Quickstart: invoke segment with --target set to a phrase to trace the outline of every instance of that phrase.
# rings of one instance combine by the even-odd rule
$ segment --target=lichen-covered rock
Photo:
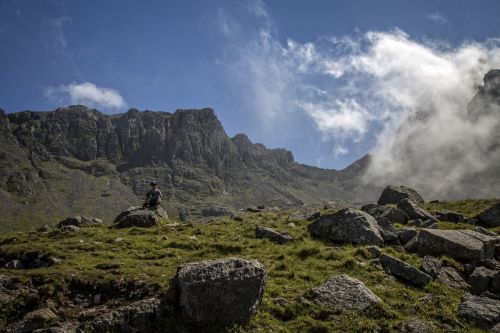
[[[451,230],[429,229],[421,229],[418,235],[418,242],[417,251],[424,255],[436,255],[434,256],[446,255],[460,261],[473,263],[486,259],[491,259],[494,255],[494,248],[497,241],[496,238],[491,237],[469,230]]]
[[[470,287],[464,279],[456,269],[452,267],[442,267],[438,273],[437,280],[449,287],[457,289],[468,290]]]
[[[438,275],[441,269],[442,265],[441,261],[438,259],[432,256],[424,256],[423,260],[422,261],[421,270],[429,275],[433,278],[435,279]]]
[[[491,328],[500,322],[500,300],[482,296],[478,296],[466,295],[459,306],[459,314],[463,317],[474,322],[478,326],[484,329],[488,329]]]
[[[399,240],[402,245],[404,245],[406,244],[417,235],[418,231],[415,228],[411,227],[404,227],[403,229],[399,230],[396,232]]]
[[[386,273],[390,274],[408,283],[418,286],[422,286],[427,284],[432,281],[432,277],[407,263],[391,256],[384,254],[380,255],[380,262]]]
[[[62,227],[72,225],[72,226],[81,227],[93,226],[102,225],[102,220],[97,218],[85,216],[72,216],[74,217],[70,217],[66,218],[60,222],[59,222],[57,226],[61,228]]]
[[[321,285],[312,289],[310,293],[311,298],[317,303],[325,306],[336,307],[352,310],[363,310],[381,302],[381,299],[377,296],[359,280],[352,278],[344,274],[333,276]]]
[[[186,264],[179,267],[175,278],[179,295],[179,304],[184,315],[195,324],[202,327],[211,329],[227,327],[236,324],[245,324],[257,310],[260,304],[267,279],[267,271],[261,263],[255,260],[246,260],[238,258],[230,258],[221,260],[205,261]]]
[[[154,332],[159,330],[159,316],[160,300],[155,298],[148,298],[150,299],[141,300],[105,313],[81,324],[79,328],[80,330],[98,333],[117,332],[128,332],[132,333],[149,332]]]
[[[383,239],[377,221],[370,215],[360,210],[349,208],[345,208],[335,213],[323,215],[320,218],[308,225],[308,230],[312,235],[330,240],[336,242],[381,245],[383,244]]]
[[[402,186],[387,186],[383,191],[378,201],[378,205],[395,204],[399,204],[397,203],[404,199],[409,199],[416,203],[416,204],[420,204],[424,203],[424,199],[414,189]]]
[[[431,214],[425,210],[419,207],[416,203],[409,199],[404,199],[400,201],[399,201],[397,205],[397,208],[401,209],[403,211],[408,215],[410,219],[420,219],[424,221],[430,220],[437,223],[437,219]]]
[[[160,207],[156,209],[151,209],[136,207],[132,207],[123,212],[119,214],[115,220],[115,228],[142,227],[152,227],[158,225],[162,219],[167,219],[168,217],[167,213]]]
[[[257,225],[256,230],[256,237],[259,238],[267,238],[271,240],[273,242],[280,244],[284,244],[289,242],[293,240],[293,237],[286,233],[281,233],[271,228],[262,227]]]
[[[488,227],[496,227],[500,226],[500,203],[498,203],[490,207],[476,216],[476,218],[481,225]]]

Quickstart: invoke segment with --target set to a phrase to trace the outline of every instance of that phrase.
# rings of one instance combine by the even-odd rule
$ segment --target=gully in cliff
[[[150,185],[151,185],[151,190],[147,193],[145,203],[144,201],[143,208],[157,209],[160,206],[162,194],[158,187],[158,183],[156,181],[152,181]]]

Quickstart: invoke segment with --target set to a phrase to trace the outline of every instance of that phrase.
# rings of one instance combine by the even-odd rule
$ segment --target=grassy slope
[[[72,277],[84,280],[97,280],[118,279],[124,276],[159,285],[165,290],[169,288],[171,278],[181,263],[234,256],[260,260],[270,272],[262,307],[253,320],[241,332],[300,332],[355,331],[372,330],[377,327],[387,330],[394,330],[403,320],[420,318],[431,321],[442,330],[474,331],[473,327],[456,316],[457,308],[463,292],[446,287],[438,282],[433,282],[424,288],[415,288],[397,281],[374,266],[364,247],[340,246],[312,239],[307,232],[305,220],[288,220],[286,211],[255,214],[242,214],[242,222],[224,218],[205,224],[180,224],[168,223],[157,228],[116,230],[103,227],[82,229],[80,233],[74,235],[55,230],[45,234],[35,233],[8,232],[0,236],[0,246],[3,251],[10,252],[29,250],[39,250],[62,259],[61,263],[53,267],[28,270],[10,270],[0,269],[25,279],[36,275],[61,279]],[[369,312],[359,313],[322,309],[315,306],[306,307],[297,299],[333,275],[345,273],[362,281],[383,300],[383,305]],[[296,238],[294,242],[284,245],[277,245],[266,240],[256,239],[254,233],[255,225],[264,225],[288,232]],[[487,202],[452,202],[426,208],[447,208],[473,215]],[[389,246],[382,250],[417,266],[421,260],[417,255],[405,253]],[[118,271],[96,268],[100,264],[119,264]],[[277,305],[272,300],[280,296],[287,301],[286,305]],[[121,243],[112,242],[117,238],[124,238]],[[289,227],[288,222],[292,222],[297,226]],[[459,269],[461,264],[454,263]]]

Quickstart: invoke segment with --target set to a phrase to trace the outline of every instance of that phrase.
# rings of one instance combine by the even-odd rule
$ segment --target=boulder
[[[61,226],[61,230],[65,231],[66,232],[72,233],[76,233],[80,231],[80,227],[78,227],[74,225],[63,225],[65,226]]]
[[[407,187],[401,186],[387,186],[383,191],[378,201],[378,205],[395,204],[399,204],[397,203],[404,199],[409,199],[418,204],[423,204],[424,200],[415,190]]]
[[[500,226],[500,203],[496,203],[498,204],[493,205],[487,209],[476,216],[478,223],[486,227],[496,227]]]
[[[335,213],[323,215],[320,218],[308,225],[308,230],[312,235],[327,239],[336,242],[342,242],[360,244],[364,244],[383,245],[383,239],[377,221],[370,215],[360,210],[349,208],[345,208]]]
[[[436,331],[436,330],[433,324],[429,322],[423,320],[417,319],[412,319],[406,321],[402,323],[400,328],[400,332],[405,333],[432,333]]]
[[[44,327],[57,319],[57,315],[49,308],[43,308],[27,313],[19,323],[15,325],[12,331],[16,333],[29,333],[33,331]]]
[[[259,238],[267,238],[271,240],[271,241],[279,244],[283,244],[289,242],[293,240],[293,237],[286,233],[282,233],[278,232],[273,229],[259,226],[257,226],[256,229],[256,237]]]
[[[234,214],[234,212],[230,208],[222,206],[212,206],[214,207],[209,207],[203,208],[201,212],[203,216],[207,217],[211,217],[230,216]]]
[[[459,314],[463,317],[474,322],[478,327],[485,329],[491,328],[500,322],[500,300],[482,296],[466,295],[459,306]]]
[[[376,218],[383,217],[393,223],[405,224],[409,219],[408,215],[403,211],[395,207],[389,206],[382,206],[373,204],[369,204],[361,207],[360,209]]]
[[[476,294],[474,295],[479,295],[484,292],[488,291],[489,287],[496,272],[483,266],[480,266],[475,268],[473,272],[469,277],[468,281],[471,287],[471,293]]]
[[[451,230],[429,229],[421,229],[417,237],[417,251],[424,255],[436,255],[434,256],[446,255],[462,262],[466,262],[471,263],[478,262],[484,259],[489,259],[493,258],[496,239],[470,230]]]
[[[160,207],[156,209],[143,209],[139,207],[132,207],[121,213],[115,218],[115,222],[114,227],[117,228],[140,227],[152,227],[158,225],[162,219],[167,219],[168,217],[167,213]]]
[[[432,256],[424,256],[423,260],[422,261],[421,270],[429,275],[434,279],[437,278],[442,266],[442,264],[440,260]]]
[[[384,242],[389,243],[399,243],[399,240],[396,232],[397,232],[392,223],[386,218],[382,216],[376,218],[377,223]]]
[[[380,248],[377,246],[369,246],[365,249],[375,258],[379,258],[382,253]]]
[[[404,228],[396,232],[396,233],[401,244],[404,245],[406,244],[418,234],[416,233],[418,233],[416,229],[412,227],[404,227]]]
[[[153,298],[137,301],[125,306],[120,307],[116,309],[96,317],[89,321],[82,323],[79,327],[79,329],[85,332],[103,333],[112,332],[129,332],[133,333],[146,332],[156,332],[160,330],[158,326],[159,316],[160,300]]]
[[[450,211],[437,211],[439,212],[435,212],[435,216],[438,220],[448,222],[456,222],[454,223],[462,222],[465,220],[465,216],[462,214],[456,212]]]
[[[410,219],[420,219],[423,221],[431,220],[437,223],[437,219],[431,214],[425,210],[419,207],[416,203],[411,200],[407,199],[402,199],[404,200],[399,201],[397,205],[397,207],[403,211],[408,215]]]
[[[80,227],[95,226],[102,225],[102,220],[97,218],[84,216],[73,216],[75,217],[70,217],[66,218],[57,224],[57,227],[72,226]]]
[[[494,232],[489,230],[489,229],[479,226],[475,226],[474,229],[474,231],[487,235],[488,236],[495,237],[499,236]]]
[[[393,257],[383,253],[380,257],[380,262],[385,272],[394,276],[399,279],[411,284],[418,286],[422,286],[427,284],[432,281],[432,277],[416,268],[412,266],[405,262]]]
[[[313,301],[323,306],[338,307],[350,310],[363,310],[381,302],[381,299],[373,293],[370,289],[366,287],[364,283],[345,274],[331,276],[325,283],[312,289],[310,295]]]
[[[185,264],[178,268],[175,279],[178,287],[179,303],[184,315],[198,326],[212,329],[221,328],[238,324],[245,324],[257,310],[260,304],[267,279],[267,271],[261,263],[255,260],[246,260],[237,258],[224,259]]]
[[[443,284],[449,287],[457,289],[468,290],[470,287],[456,269],[452,267],[442,267],[438,273],[437,280]]]

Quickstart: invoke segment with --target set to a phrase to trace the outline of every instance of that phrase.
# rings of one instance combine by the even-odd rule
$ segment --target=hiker
[[[143,208],[157,209],[159,207],[161,200],[162,193],[161,192],[158,188],[158,186],[157,182],[153,181],[149,184],[151,185],[151,190],[147,193],[145,203],[144,201]]]

